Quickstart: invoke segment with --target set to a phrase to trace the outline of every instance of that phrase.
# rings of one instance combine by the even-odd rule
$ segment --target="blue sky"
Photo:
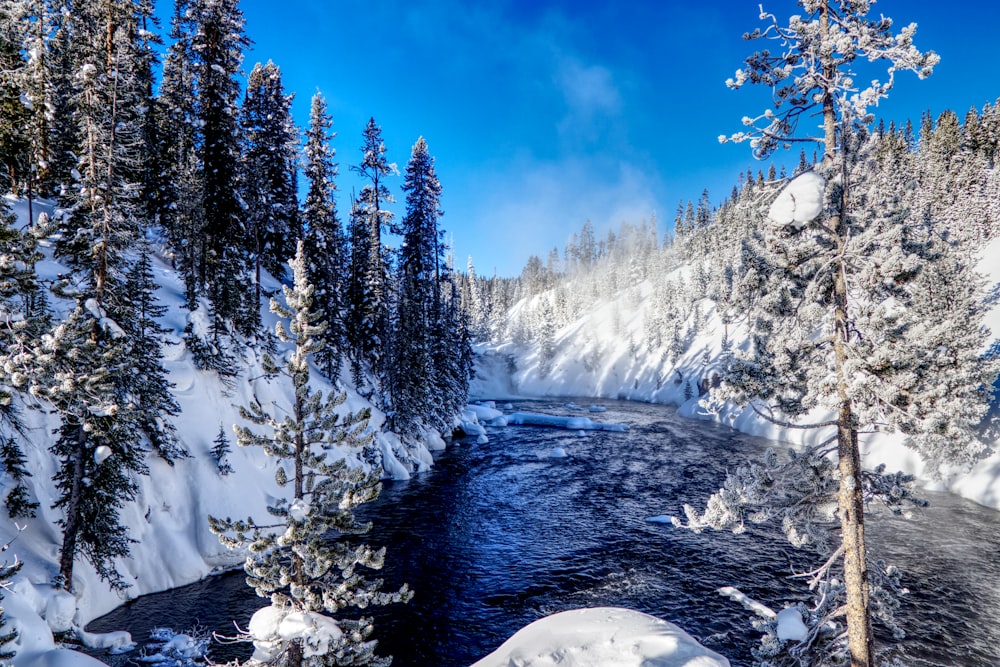
[[[271,59],[282,69],[286,89],[296,93],[294,112],[300,124],[307,123],[310,96],[318,89],[327,98],[338,135],[334,141],[340,168],[340,210],[346,213],[355,180],[348,167],[359,160],[362,128],[370,115],[381,125],[389,156],[403,171],[414,141],[426,137],[443,186],[443,226],[453,237],[457,266],[463,269],[470,254],[479,274],[517,275],[530,254],[544,256],[590,218],[600,232],[625,220],[637,223],[655,213],[661,232],[671,223],[679,200],[696,199],[707,186],[715,203],[732,188],[738,174],[755,163],[747,145],[719,145],[717,136],[740,130],[740,117],[760,113],[768,102],[762,91],[730,91],[723,83],[755,48],[741,36],[759,25],[758,0],[644,0],[591,2],[568,0],[242,0],[252,46],[244,66]],[[897,29],[912,21],[919,23],[916,44],[943,56],[934,76],[922,82],[909,72],[898,77],[894,92],[878,111],[887,118],[918,120],[922,110],[963,112],[1000,98],[1000,57],[995,31],[1000,22],[1000,3],[972,1],[882,0],[871,11],[893,17]],[[764,6],[782,18],[799,11],[794,0],[770,0]],[[403,212],[402,176],[393,185],[398,215]],[[784,159],[795,164],[798,148]]]

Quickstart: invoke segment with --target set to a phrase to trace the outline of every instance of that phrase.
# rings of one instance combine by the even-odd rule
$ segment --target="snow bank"
[[[611,608],[594,608],[563,612],[539,620],[521,629],[492,654],[475,663],[472,667],[684,667],[729,667],[728,659],[704,647],[677,626],[649,615],[627,609]]]

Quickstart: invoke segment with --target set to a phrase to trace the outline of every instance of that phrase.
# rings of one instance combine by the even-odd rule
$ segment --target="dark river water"
[[[618,606],[639,610],[673,622],[738,665],[750,664],[750,647],[758,641],[747,610],[716,593],[720,586],[733,586],[776,609],[803,593],[786,575],[815,566],[813,554],[794,551],[775,531],[755,528],[742,535],[692,532],[645,521],[656,514],[679,514],[685,501],[699,506],[744,457],[759,455],[769,443],[717,425],[681,419],[671,407],[601,400],[608,412],[587,415],[597,420],[629,424],[628,433],[571,431],[525,426],[490,428],[488,445],[462,440],[437,456],[434,469],[404,482],[387,482],[380,498],[365,508],[364,516],[376,523],[366,541],[388,549],[383,576],[390,591],[407,581],[416,593],[411,603],[375,610],[379,654],[394,656],[394,667],[466,667],[486,655],[526,624],[557,611],[591,606]],[[909,520],[881,516],[869,521],[869,542],[873,554],[901,567],[909,590],[901,615],[908,638],[899,644],[881,640],[883,655],[903,658],[910,665],[980,666],[1000,664],[1000,513],[946,494],[927,494],[932,505]],[[130,630],[140,642],[157,625],[186,631],[195,626],[231,635],[234,620],[244,627],[253,611],[265,604],[246,587],[239,572],[214,577],[185,588],[140,598],[89,624],[88,631]],[[515,401],[517,410],[581,416],[557,403]],[[250,655],[246,644],[212,648],[215,661]],[[549,455],[557,446],[569,454],[564,458]]]

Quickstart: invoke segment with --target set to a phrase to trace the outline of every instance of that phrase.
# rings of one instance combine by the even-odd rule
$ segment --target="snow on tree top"
[[[768,212],[768,218],[773,222],[779,225],[792,225],[798,229],[818,217],[823,209],[826,183],[822,176],[812,171],[806,171],[788,182],[771,205]]]

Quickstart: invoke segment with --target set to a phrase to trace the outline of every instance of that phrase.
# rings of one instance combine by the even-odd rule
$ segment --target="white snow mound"
[[[521,629],[492,654],[475,663],[472,667],[664,667],[730,667],[727,659],[704,647],[676,625],[640,612],[618,608],[593,608],[562,612],[539,620]]]
[[[799,227],[819,216],[823,209],[825,190],[825,180],[819,175],[811,171],[807,171],[795,177],[782,189],[777,198],[772,204],[768,212],[768,218],[773,222],[779,225],[792,225]]]

